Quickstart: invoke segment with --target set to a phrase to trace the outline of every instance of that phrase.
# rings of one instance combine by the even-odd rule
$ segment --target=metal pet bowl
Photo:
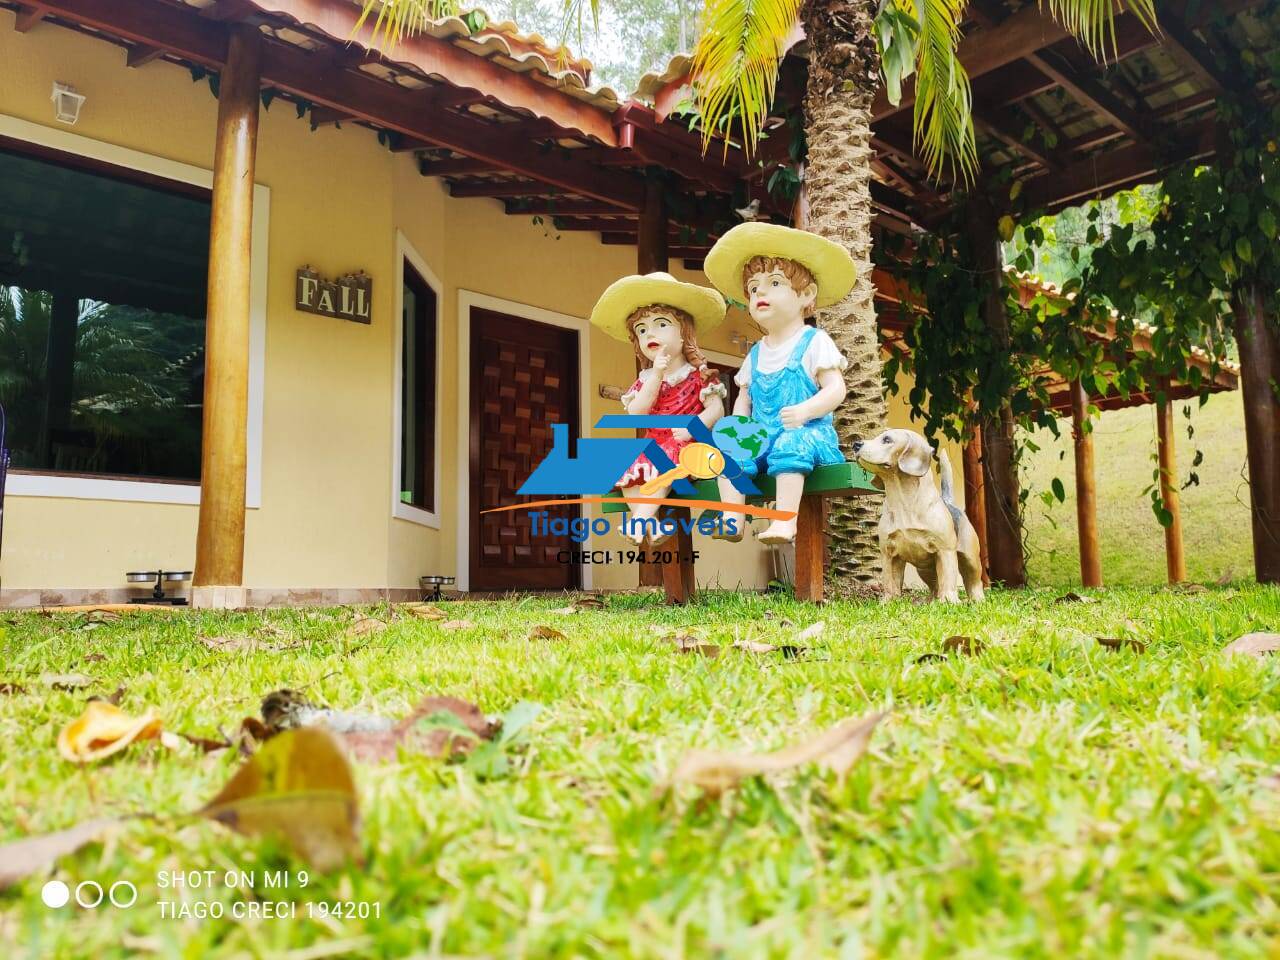
[[[187,605],[188,601],[184,598],[166,595],[163,590],[163,583],[181,583],[191,579],[193,571],[171,571],[155,570],[153,571],[134,571],[126,573],[126,580],[131,583],[153,583],[153,591],[149,597],[133,598],[129,602],[138,604]]]
[[[442,575],[427,575],[419,577],[419,582],[422,599],[438,601],[442,599],[441,586],[455,584],[455,577]]]

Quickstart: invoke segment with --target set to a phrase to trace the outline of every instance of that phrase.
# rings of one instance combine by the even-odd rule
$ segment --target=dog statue
[[[906,564],[911,563],[939,601],[959,602],[958,588],[962,579],[969,601],[980,602],[984,596],[979,542],[975,529],[963,511],[954,504],[952,468],[945,450],[938,453],[941,493],[934,487],[930,473],[935,451],[921,435],[905,429],[889,429],[870,441],[854,443],[854,453],[859,463],[876,477],[876,484],[885,490],[885,501],[878,529],[883,562],[885,599],[901,596]]]

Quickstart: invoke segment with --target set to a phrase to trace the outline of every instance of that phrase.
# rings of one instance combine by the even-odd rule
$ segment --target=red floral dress
[[[703,412],[706,399],[711,396],[725,397],[727,392],[714,371],[706,375],[686,363],[682,376],[674,383],[664,378],[659,388],[658,395],[649,414],[653,416],[698,415]],[[679,450],[691,443],[692,439],[676,440],[671,429],[651,428],[640,431],[640,436],[654,439],[674,464],[678,463]],[[643,454],[627,470],[616,485],[621,488],[641,485],[661,473]],[[642,375],[621,398],[625,409],[629,406],[631,398],[643,387],[646,378]]]

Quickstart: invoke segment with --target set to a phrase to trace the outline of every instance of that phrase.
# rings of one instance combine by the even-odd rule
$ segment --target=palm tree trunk
[[[802,11],[810,52],[805,114],[808,155],[805,179],[808,205],[808,230],[845,245],[858,267],[858,279],[852,293],[841,302],[821,312],[819,321],[848,359],[848,397],[833,417],[846,456],[850,455],[853,440],[868,439],[886,428],[887,410],[882,387],[882,368],[872,279],[871,108],[879,83],[878,51],[873,29],[877,0],[812,0]],[[831,544],[827,577],[835,594],[856,592],[879,581],[881,562],[876,530],[880,505],[879,497],[836,498],[830,505]]]

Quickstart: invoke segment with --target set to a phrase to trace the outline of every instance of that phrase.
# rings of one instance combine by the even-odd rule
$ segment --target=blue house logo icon
[[[655,440],[648,438],[580,438],[577,442],[577,457],[570,456],[570,438],[567,424],[552,424],[553,445],[551,450],[516,492],[521,495],[565,495],[594,496],[607,494],[636,459],[643,454],[660,472],[676,467]],[[687,429],[695,441],[715,446],[712,433],[697,416],[636,416],[619,414],[602,416],[595,425],[597,429]],[[724,475],[745,495],[758,494],[758,489],[731,458],[726,457]],[[687,496],[697,495],[691,481],[681,478],[672,483],[672,493]]]

